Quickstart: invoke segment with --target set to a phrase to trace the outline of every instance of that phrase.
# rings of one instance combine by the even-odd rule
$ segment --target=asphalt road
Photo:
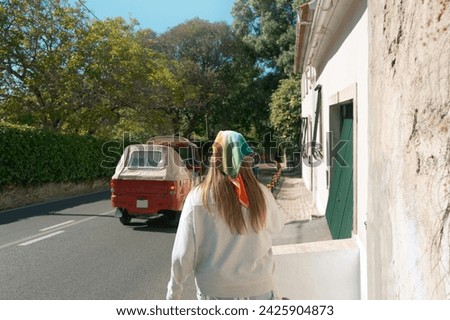
[[[115,216],[109,200],[109,191],[93,194],[6,211],[0,212],[0,300],[45,300],[49,299],[66,300],[158,300],[165,299],[166,288],[170,273],[170,257],[177,227],[161,218],[152,219],[148,225],[145,220],[132,220],[131,226],[123,226]],[[187,281],[182,299],[195,299],[195,286],[192,278]]]

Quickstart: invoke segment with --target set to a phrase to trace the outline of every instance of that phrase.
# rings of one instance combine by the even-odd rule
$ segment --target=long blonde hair
[[[202,197],[202,204],[211,212],[209,197],[213,198],[220,216],[225,222],[233,233],[244,234],[248,232],[248,226],[246,225],[242,211],[242,208],[235,191],[233,185],[226,175],[218,168],[218,163],[221,160],[214,156],[211,162],[211,166],[205,179],[200,186]],[[265,227],[266,219],[266,204],[263,192],[260,188],[257,180],[252,171],[251,164],[251,160],[246,159],[243,163],[239,172],[242,176],[249,201],[249,219],[251,228],[256,232],[260,231]]]

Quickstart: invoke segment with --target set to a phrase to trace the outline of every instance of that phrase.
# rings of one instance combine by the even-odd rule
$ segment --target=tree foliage
[[[298,141],[299,133],[299,129],[301,118],[301,96],[299,83],[299,79],[293,78],[280,80],[280,84],[277,90],[272,94],[270,105],[270,121],[278,137],[283,141],[290,140],[294,142]]]
[[[61,5],[60,1],[32,0],[28,1],[12,0],[4,0],[2,4],[0,14],[1,31],[0,40],[1,45],[0,58],[2,72],[1,93],[2,102],[7,116],[28,122],[32,124],[38,123],[45,127],[58,128],[61,124],[61,118],[67,103],[65,95],[69,94],[69,90],[65,90],[67,85],[78,81],[72,78],[77,77],[78,62],[73,53],[77,52],[76,42],[79,37],[83,35],[87,27],[83,22],[85,18],[84,13],[77,8],[73,8]]]
[[[253,48],[257,57],[264,66],[282,74],[287,75],[291,74],[295,49],[295,27],[297,14],[296,9],[293,5],[295,1],[291,0],[236,0],[232,12],[234,18],[233,27],[237,35],[241,37],[243,41]]]
[[[178,63],[174,67],[177,78],[183,80],[183,92],[177,96],[181,99],[176,100],[180,119],[180,131],[188,133],[200,130],[207,136],[211,136],[216,132],[224,128],[249,131],[259,107],[249,98],[254,88],[254,78],[258,76],[260,71],[257,67],[248,47],[233,33],[229,25],[222,23],[213,23],[199,19],[192,19],[171,29],[157,38],[154,47]]]
[[[255,82],[261,89],[258,93],[260,104],[266,111],[265,116],[259,120],[267,119],[267,126],[271,128],[271,133],[283,139],[291,139],[295,141],[299,131],[300,98],[299,93],[294,89],[297,81],[292,73],[292,67],[294,62],[295,44],[295,28],[298,8],[302,0],[236,0],[232,12],[234,17],[233,30],[252,51],[263,71]]]
[[[145,115],[148,130],[153,118],[156,126],[160,126],[164,118],[160,109],[171,96],[165,92],[171,92],[175,83],[172,73],[166,68],[165,58],[145,47],[141,35],[135,32],[133,22],[128,23],[121,18],[110,19],[102,21],[90,20],[81,6],[71,6],[64,0],[3,0],[0,14],[1,42],[0,61],[2,81],[0,87],[0,117],[11,122],[24,123],[57,131],[103,135],[111,135],[111,131],[120,129],[121,125],[129,131],[138,130],[138,125],[126,128],[126,120],[132,118],[136,120],[136,125]]]
[[[88,34],[80,42],[80,49],[77,53],[82,57],[89,57],[85,62],[82,71],[84,78],[83,96],[90,98],[77,104],[79,108],[79,113],[84,114],[84,119],[91,119],[83,123],[84,129],[103,128],[111,131],[111,126],[115,126],[116,130],[133,132],[145,130],[152,131],[151,127],[156,128],[169,125],[164,119],[163,110],[170,100],[170,93],[176,84],[172,74],[166,66],[166,59],[162,56],[144,46],[141,40],[134,31],[133,25],[128,24],[121,18],[116,18],[103,21],[95,21],[90,24]]]
[[[213,23],[199,19],[193,19],[177,26],[160,35],[148,29],[138,29],[138,21],[115,18],[103,20],[93,19],[87,9],[78,2],[71,4],[66,0],[0,0],[0,121],[29,125],[54,131],[114,138],[130,132],[136,140],[144,141],[151,135],[180,133],[186,136],[193,132],[211,138],[218,130],[233,129],[258,138],[270,131],[271,124],[269,120],[271,95],[276,90],[279,80],[285,78],[292,65],[292,47],[295,41],[293,31],[294,12],[290,0],[237,0],[234,7],[235,21],[233,28],[225,23]]]

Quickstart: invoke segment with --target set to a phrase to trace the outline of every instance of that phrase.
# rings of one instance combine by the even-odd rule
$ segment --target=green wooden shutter
[[[352,233],[353,219],[353,129],[353,119],[344,119],[340,139],[348,142],[339,150],[339,154],[348,166],[343,166],[333,159],[332,176],[329,198],[326,211],[326,217],[333,239],[339,239],[350,238]]]

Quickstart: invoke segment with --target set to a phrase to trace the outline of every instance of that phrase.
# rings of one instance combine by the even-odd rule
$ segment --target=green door
[[[333,158],[332,178],[329,197],[326,212],[326,217],[331,234],[334,239],[339,239],[350,238],[352,234],[353,218],[353,129],[353,119],[344,117],[343,121],[340,140],[348,142],[338,151],[339,156],[343,159],[345,163],[337,161]]]

